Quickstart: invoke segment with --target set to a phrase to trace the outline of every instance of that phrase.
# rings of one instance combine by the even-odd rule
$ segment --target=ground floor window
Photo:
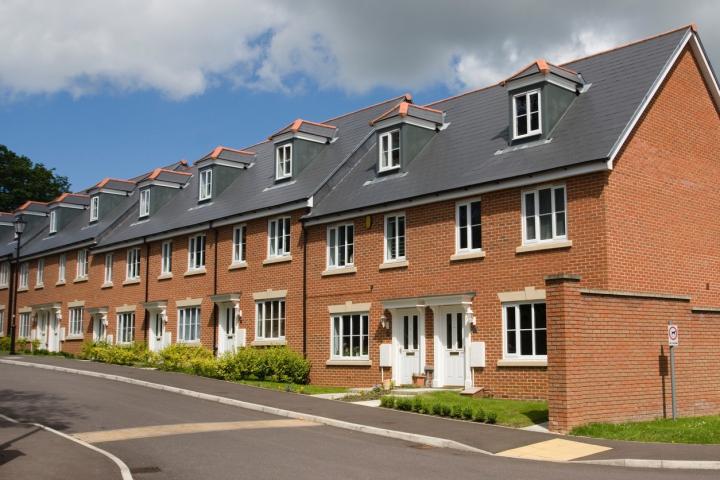
[[[135,313],[119,313],[118,316],[118,330],[117,334],[118,336],[117,343],[130,343],[134,341],[135,325]]]
[[[4,336],[5,328],[4,320],[5,312],[4,310],[0,310],[0,337]]]
[[[82,336],[83,332],[82,325],[83,307],[78,307],[74,308],[69,308],[69,336]]]
[[[187,307],[178,310],[178,342],[196,342],[200,340],[200,307]]]
[[[546,311],[546,303],[520,303],[504,305],[505,357],[514,358],[528,358],[547,359]]]
[[[283,339],[285,336],[285,300],[271,300],[256,303],[256,317],[257,321],[256,328],[256,339]]]
[[[21,338],[29,339],[31,332],[31,317],[29,312],[21,313],[19,317],[19,329],[18,336]]]
[[[368,359],[368,314],[345,314],[343,315],[337,315],[332,317],[333,343],[332,348],[333,358],[362,359]]]

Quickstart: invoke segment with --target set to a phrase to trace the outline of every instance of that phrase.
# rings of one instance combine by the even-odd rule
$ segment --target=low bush
[[[123,365],[146,365],[154,363],[154,356],[143,343],[135,343],[127,345],[114,345],[104,342],[95,342],[93,343],[85,343],[82,348],[79,356],[85,359],[108,363]]]
[[[484,422],[486,419],[486,415],[484,410],[480,407],[478,407],[478,408],[474,410],[472,416],[472,420],[476,422]]]
[[[445,401],[432,395],[417,395],[412,397],[387,395],[380,398],[380,406],[386,408],[392,408],[404,411],[411,411],[416,413],[427,414],[482,423],[494,424],[498,422],[498,414],[494,411],[487,411],[478,405],[474,405],[470,399],[455,403]]]
[[[193,374],[203,374],[198,372],[216,373],[214,375],[204,375],[207,376],[217,376],[217,362],[210,350],[201,346],[197,346],[182,344],[174,344],[165,348],[158,353],[157,368],[169,371],[175,371]],[[210,363],[216,364],[210,367]]]
[[[232,354],[228,354],[219,359],[219,371],[223,378],[234,381],[251,379],[260,380],[268,380],[285,383],[307,384],[309,380],[310,362],[297,353],[285,347],[259,348],[243,348]]]
[[[490,424],[495,424],[497,421],[497,414],[494,412],[488,412],[486,416],[486,422]]]
[[[386,408],[394,408],[395,406],[395,397],[388,395],[389,396],[384,396],[380,398],[380,406]]]

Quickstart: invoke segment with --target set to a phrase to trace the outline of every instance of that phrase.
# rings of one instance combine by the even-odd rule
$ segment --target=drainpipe
[[[307,359],[307,229],[304,223],[302,223],[303,253],[303,273],[302,277],[303,281],[302,287],[303,291],[302,298],[302,325],[303,347],[303,357]]]
[[[149,300],[149,265],[150,257],[149,253],[150,246],[148,242],[147,244],[146,238],[143,238],[143,242],[146,246],[145,251],[145,256],[146,260],[145,265],[145,278],[144,297],[144,301],[146,304]],[[144,327],[145,341],[146,345],[149,345],[149,329],[150,321],[147,308],[144,311]]]
[[[213,295],[217,295],[218,276],[218,272],[217,268],[218,264],[218,257],[217,253],[218,243],[218,227],[213,228],[214,234],[214,243],[213,288]],[[217,357],[218,347],[217,343],[218,331],[218,308],[217,303],[213,302],[213,355]]]

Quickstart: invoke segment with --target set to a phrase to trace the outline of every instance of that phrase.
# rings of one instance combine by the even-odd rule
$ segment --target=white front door
[[[46,318],[49,323],[47,341],[47,349],[51,352],[56,352],[60,351],[60,330],[59,321],[57,317],[54,313],[45,312]]]
[[[460,310],[446,311],[443,320],[442,343],[443,367],[443,385],[450,386],[464,386],[465,380],[465,353],[464,349],[465,337],[464,313]]]
[[[412,384],[413,380],[413,374],[418,375],[423,373],[423,352],[424,332],[423,334],[424,322],[422,316],[416,309],[409,311],[396,311],[393,317],[396,351],[396,360],[394,364],[397,366],[394,378],[395,382],[399,385],[405,385]]]
[[[237,341],[236,336],[236,329],[235,308],[232,306],[223,306],[219,306],[220,319],[218,333],[218,356],[222,355],[226,353],[234,353],[236,348]]]
[[[47,350],[49,349],[48,338],[48,331],[49,327],[48,316],[48,311],[38,311],[36,315],[37,322],[36,331],[36,338],[39,342],[39,349]]]
[[[106,341],[106,327],[103,318],[99,316],[96,316],[93,321],[93,341],[98,342]]]
[[[159,351],[163,349],[164,326],[164,316],[161,312],[150,313],[149,349],[152,351]]]

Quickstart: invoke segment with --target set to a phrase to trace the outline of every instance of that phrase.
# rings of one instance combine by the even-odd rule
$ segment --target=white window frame
[[[139,205],[139,218],[143,218],[149,216],[150,212],[150,188],[147,188],[140,190]]]
[[[27,262],[20,263],[19,272],[18,289],[27,289],[29,286],[29,263]]]
[[[354,231],[354,223],[344,223],[328,226],[327,229],[327,258],[326,263],[327,269],[334,269],[350,267],[354,266],[354,242],[355,238]],[[345,243],[341,246],[339,242],[339,236],[340,230],[344,230]],[[348,242],[348,230],[352,231],[352,240]],[[344,263],[340,264],[340,253],[343,253]],[[334,237],[335,241],[333,246],[332,238]]]
[[[268,258],[275,258],[289,256],[291,253],[290,249],[291,243],[291,234],[292,224],[290,216],[282,216],[268,220]],[[282,232],[280,231],[280,227],[282,227]]]
[[[539,304],[545,304],[547,308],[545,299],[537,301],[532,301],[510,302],[502,304],[502,311],[503,327],[502,331],[503,359],[524,360],[547,360],[547,354],[543,355],[535,354],[536,344],[536,332],[543,329],[546,333],[546,352],[547,350],[547,309],[546,311],[546,319],[545,328],[537,329],[535,326],[535,309],[534,305]],[[531,311],[532,313],[532,335],[533,355],[523,355],[519,352],[521,351],[520,305],[532,305]],[[508,353],[507,334],[508,336],[507,312],[506,308],[515,308],[515,329],[516,342],[515,340],[516,349],[516,353]]]
[[[10,261],[0,262],[0,288],[5,288],[9,286],[10,270]]]
[[[135,326],[135,312],[122,312],[117,314],[117,337],[116,342],[119,344],[131,344],[134,342]]]
[[[201,315],[201,311],[200,306],[190,306],[188,307],[183,307],[178,309],[178,334],[177,332],[178,343],[200,343]]]
[[[261,341],[281,341],[285,340],[286,319],[286,303],[285,298],[276,298],[272,299],[260,300],[256,301],[256,308],[255,339]],[[277,322],[277,336],[273,336],[272,331],[273,322]],[[266,328],[267,322],[270,322],[270,333],[266,332]],[[268,305],[270,310],[270,317],[266,318],[265,314],[268,309]]]
[[[126,255],[126,280],[140,280],[141,260],[141,255],[140,248],[137,247],[128,249]]]
[[[188,240],[188,271],[193,271],[204,270],[206,265],[206,234],[192,235]]]
[[[31,316],[30,312],[24,312],[19,314],[19,318],[18,335],[19,338],[29,339],[31,335]]]
[[[78,251],[76,269],[76,279],[86,279],[88,276],[88,253],[87,249],[82,249]]]
[[[0,337],[3,337],[5,334],[5,325],[4,321],[5,315],[5,311],[4,309],[0,309]]]
[[[276,180],[279,180],[292,177],[292,157],[293,155],[291,142],[276,146],[275,150],[276,162]]]
[[[387,214],[384,218],[384,262],[388,263],[406,260],[407,252],[407,218],[404,212],[396,212],[398,213]],[[390,219],[396,219],[396,230],[397,228],[397,219],[403,218],[403,235],[396,235],[393,241],[395,245],[396,256],[391,258],[390,254],[388,232],[388,228]],[[403,255],[399,255],[400,238],[402,238],[403,248]]]
[[[567,189],[565,184],[560,185],[547,185],[538,187],[534,189],[523,190],[521,193],[521,210],[522,214],[521,219],[523,245],[542,243],[547,243],[567,240],[568,236],[568,218]],[[551,238],[545,239],[540,238],[539,192],[547,189],[551,190],[551,208],[552,228],[552,234]],[[535,238],[531,239],[528,238],[526,196],[533,195],[534,199],[534,220]],[[556,210],[556,198],[555,191],[563,189],[563,196],[564,210]],[[557,234],[559,225],[557,218],[559,213],[563,213],[563,222],[564,234]]]
[[[353,312],[351,313],[333,314],[330,318],[330,336],[331,340],[330,344],[331,352],[330,358],[333,360],[369,360],[370,341],[369,326],[369,312]],[[344,317],[350,317],[350,348],[351,350],[349,355],[344,355],[342,351],[343,339],[347,336],[342,334],[343,321]],[[359,335],[353,335],[352,323],[356,316],[360,322],[360,331]],[[358,337],[360,350],[358,355],[354,355],[352,351],[354,337]],[[363,338],[366,338],[366,349],[363,354]],[[336,328],[336,322],[338,322],[339,332]]]
[[[245,224],[241,225],[238,225],[233,228],[232,247],[232,264],[236,265],[245,263],[246,261],[247,229]]]
[[[57,232],[57,212],[56,210],[52,210],[49,214],[49,234],[53,234]]]
[[[208,200],[212,198],[213,176],[213,168],[206,168],[199,171],[199,192],[198,197],[199,201]]]
[[[44,258],[40,258],[37,260],[36,271],[36,288],[44,286],[44,270],[45,262]]]
[[[57,283],[65,283],[66,279],[66,264],[67,258],[65,253],[59,255],[58,262],[58,278]]]
[[[542,97],[540,89],[535,89],[513,95],[512,99],[513,121],[513,139],[519,139],[540,134],[542,133],[542,108],[541,103],[542,101],[541,97]],[[518,132],[518,117],[516,103],[516,99],[525,96],[527,108],[527,112],[525,118],[527,129],[527,133],[520,135]],[[532,130],[531,125],[530,96],[537,93],[538,99],[538,129]]]
[[[104,285],[111,285],[113,282],[113,259],[114,253],[108,253],[105,255],[104,270]]]
[[[401,164],[401,152],[400,129],[394,129],[389,131],[381,133],[379,136],[378,144],[379,160],[379,172],[381,172],[399,169]],[[398,152],[398,163],[393,165],[392,154],[396,149]],[[398,133],[398,144],[394,145],[392,137],[394,133]],[[387,150],[383,150],[383,143],[386,138],[387,140]]]
[[[68,335],[71,337],[83,337],[83,307],[73,307],[69,309],[69,331]]]
[[[471,199],[456,203],[455,214],[455,239],[456,253],[460,254],[482,252],[482,205],[480,199]],[[480,222],[478,225],[480,228],[480,246],[476,248],[471,247],[473,238],[472,231],[472,204],[478,204],[480,211]],[[467,209],[467,223],[465,235],[467,247],[463,248],[461,246],[461,234],[460,215],[463,208]]]
[[[99,219],[99,207],[100,197],[96,195],[96,196],[91,197],[90,204],[90,220],[91,222],[96,221]]]
[[[162,243],[161,248],[161,275],[167,275],[172,273],[172,240],[167,240]]]

